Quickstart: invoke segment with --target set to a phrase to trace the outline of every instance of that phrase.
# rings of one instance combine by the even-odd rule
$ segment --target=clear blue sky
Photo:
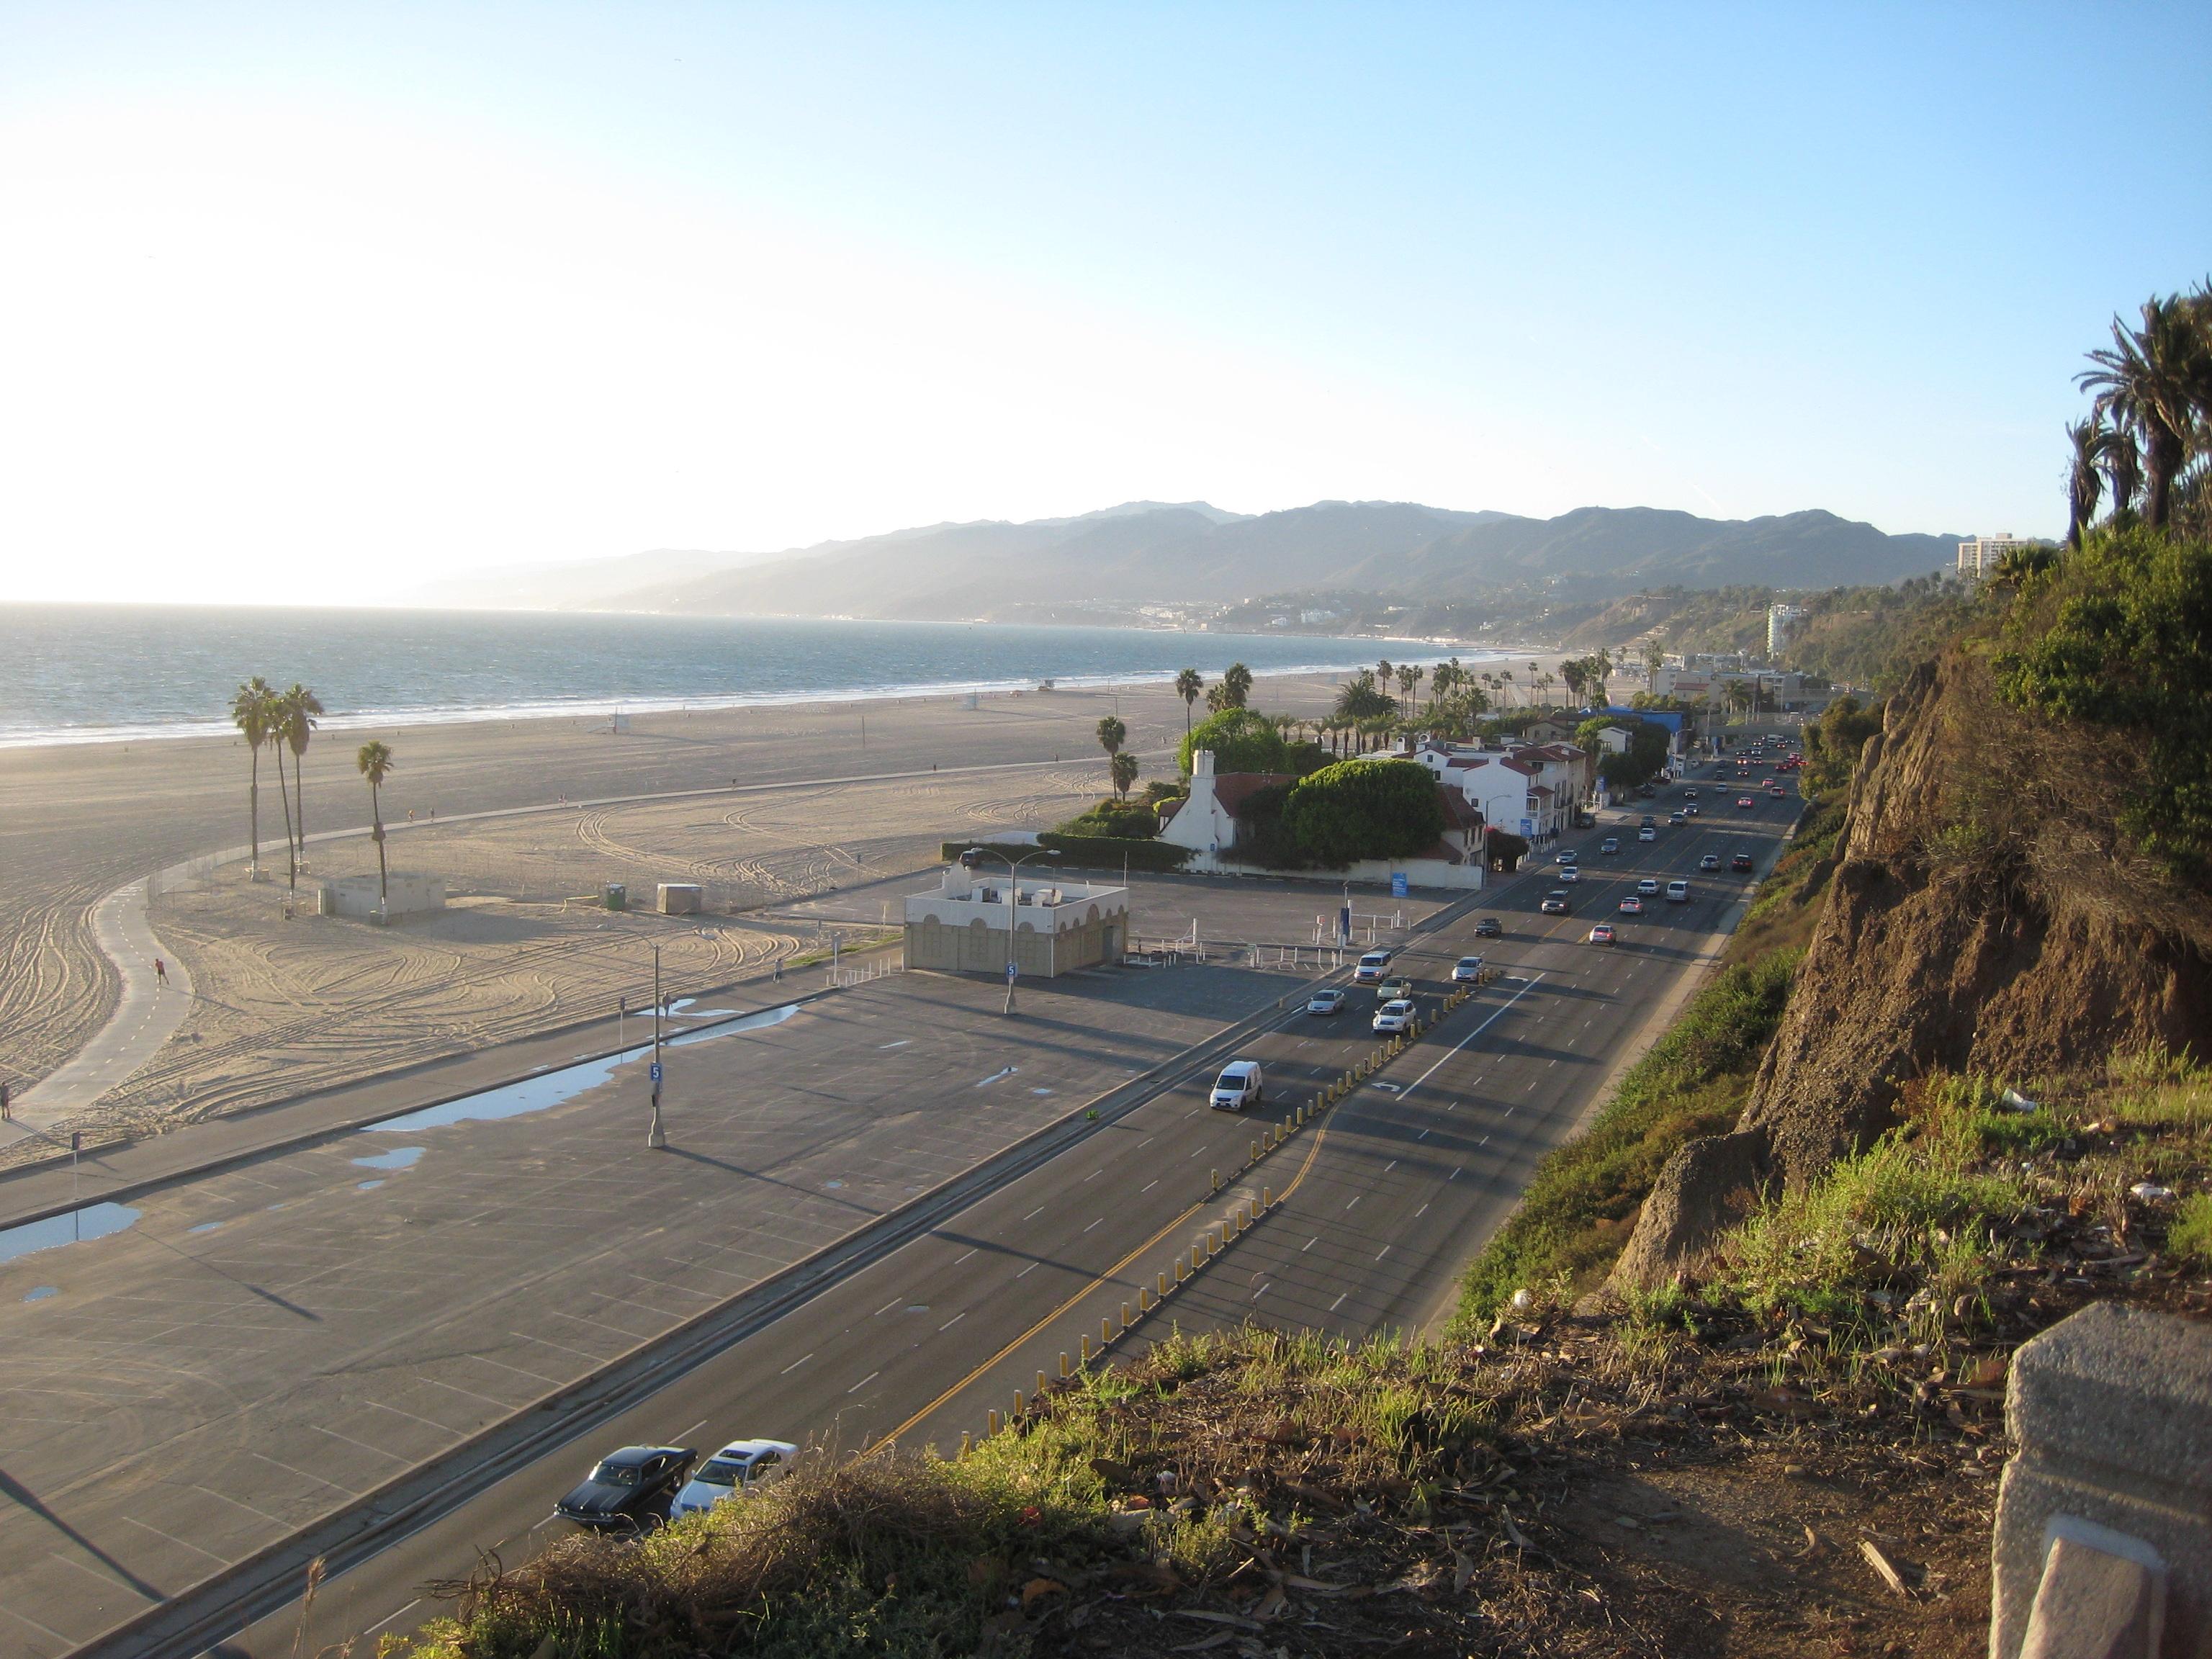
[[[1337,495],[1551,514],[1585,503],[1662,505],[1734,518],[1820,506],[1893,530],[2055,532],[2071,376],[2115,311],[2212,274],[2212,7],[654,6],[0,6],[0,215],[13,228],[0,272],[0,548],[27,595],[278,598],[385,592],[461,565],[615,554],[654,545],[764,549],[948,518],[1040,516],[1148,495],[1260,511]]]

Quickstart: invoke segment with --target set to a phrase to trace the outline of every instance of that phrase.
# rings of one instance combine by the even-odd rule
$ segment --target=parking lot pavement
[[[645,1066],[597,1062],[522,1080],[458,1110],[444,1107],[178,1184],[32,1236],[0,1233],[0,1460],[14,1503],[0,1510],[0,1655],[52,1656],[834,1240],[1283,994],[1279,975],[1192,967],[1024,986],[1020,1018],[1004,1020],[995,985],[934,975],[900,975],[665,1048],[666,1152],[647,1151]]]

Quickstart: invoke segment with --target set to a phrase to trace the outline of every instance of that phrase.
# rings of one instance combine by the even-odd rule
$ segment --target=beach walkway
[[[13,1122],[0,1123],[0,1146],[31,1136],[70,1112],[87,1107],[146,1065],[174,1034],[191,1009],[194,992],[188,969],[158,940],[147,917],[148,881],[142,879],[109,893],[95,908],[93,923],[95,942],[121,976],[121,996],[111,1018],[75,1057],[22,1094],[13,1103]],[[167,970],[165,986],[155,971],[157,958]]]

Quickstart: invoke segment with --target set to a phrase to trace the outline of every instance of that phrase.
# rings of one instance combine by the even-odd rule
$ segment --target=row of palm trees
[[[297,875],[305,857],[304,781],[299,767],[325,709],[314,692],[297,682],[280,692],[263,677],[257,676],[240,684],[230,705],[230,717],[249,745],[252,766],[249,787],[249,817],[252,874],[259,876],[258,768],[264,746],[273,750],[285,818],[289,884],[295,892]],[[292,787],[287,788],[283,758],[289,751],[293,762]]]
[[[2152,298],[2143,304],[2139,325],[2112,319],[2112,346],[2087,353],[2092,367],[2077,376],[2077,385],[2095,395],[2088,415],[2067,428],[2070,453],[2067,484],[2069,515],[2066,544],[2076,549],[2109,494],[2109,521],[2118,527],[2138,521],[2154,529],[2173,526],[2212,534],[2212,280],[2186,293]]]

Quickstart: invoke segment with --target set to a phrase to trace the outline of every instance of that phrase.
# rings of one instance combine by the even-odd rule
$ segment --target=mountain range
[[[1135,502],[1070,518],[943,524],[775,553],[738,554],[665,550],[562,566],[538,565],[447,580],[412,597],[432,604],[720,615],[806,615],[949,621],[1036,613],[1040,605],[1218,605],[1300,590],[1362,592],[1429,602],[1478,602],[1487,593],[1540,587],[1592,599],[1657,586],[1712,587],[1737,582],[1796,589],[1894,580],[1951,565],[1959,537],[1888,533],[1819,509],[1743,520],[1716,520],[1669,509],[1586,507],[1549,520],[1385,501],[1328,501],[1255,516],[1226,512],[1205,502]]]

